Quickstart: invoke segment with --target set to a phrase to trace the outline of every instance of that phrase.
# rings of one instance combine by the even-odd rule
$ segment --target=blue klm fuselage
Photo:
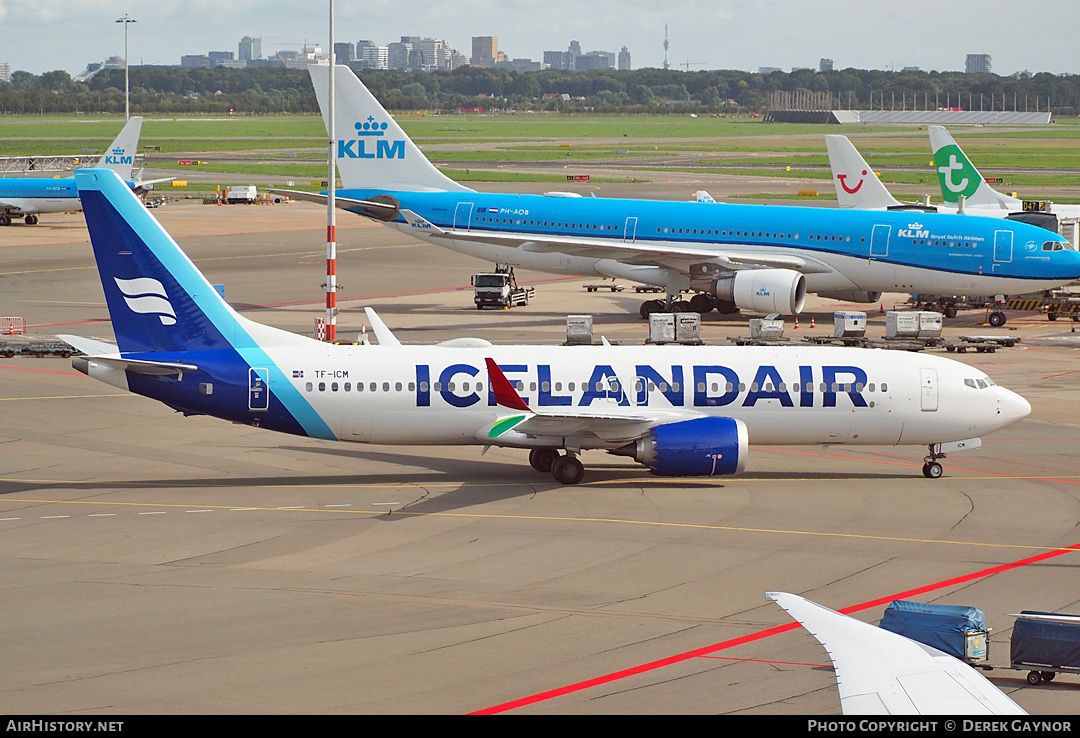
[[[670,248],[686,265],[694,260],[687,252],[700,250],[702,263],[723,255],[737,254],[752,263],[752,256],[793,255],[821,268],[804,269],[810,291],[851,289],[928,291],[932,289],[955,289],[954,294],[1013,293],[1059,285],[1080,276],[1080,255],[1059,234],[1021,222],[959,215],[903,211],[865,211],[807,207],[456,192],[410,192],[375,190],[338,190],[339,197],[363,200],[386,194],[442,231],[452,231],[452,244],[445,237],[435,240],[423,223],[410,223],[399,213],[391,223],[402,230],[483,258],[550,271],[579,274],[607,273],[602,269],[581,271],[587,264],[634,254],[634,264],[651,263],[634,252],[637,248],[650,250],[660,265],[674,263],[664,252]],[[491,244],[493,236],[544,240],[543,249]],[[567,245],[562,260],[551,259],[559,241]],[[360,205],[349,210],[369,216]],[[587,251],[588,259],[572,256]]]

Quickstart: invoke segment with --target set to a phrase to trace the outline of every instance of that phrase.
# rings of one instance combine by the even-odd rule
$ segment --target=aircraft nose
[[[1027,400],[1018,394],[1010,390],[999,387],[1000,393],[998,408],[999,418],[1007,425],[1017,422],[1028,416],[1031,411],[1031,405]]]

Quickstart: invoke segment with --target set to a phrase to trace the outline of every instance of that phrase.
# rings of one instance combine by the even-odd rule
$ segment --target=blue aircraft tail
[[[235,313],[116,173],[107,169],[76,170],[75,175],[120,355],[87,356],[80,371],[155,399],[187,413],[201,413],[281,431],[323,438],[335,438],[334,434],[270,354],[285,360],[302,357],[317,341],[250,321]],[[108,367],[119,368],[123,375],[108,374]]]
[[[246,328],[251,324],[233,311],[118,175],[107,169],[76,170],[75,176],[118,346],[123,353],[174,352],[253,347],[256,343]],[[287,334],[300,342],[307,339]]]

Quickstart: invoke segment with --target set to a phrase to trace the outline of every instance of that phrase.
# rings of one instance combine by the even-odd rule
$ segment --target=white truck
[[[471,282],[474,287],[474,302],[478,310],[487,307],[498,307],[507,308],[515,306],[526,306],[535,293],[535,288],[518,286],[512,268],[506,271],[498,270],[494,272],[477,274],[472,276]]]
[[[225,193],[225,201],[229,204],[251,204],[257,202],[257,188],[252,184],[247,186],[230,186]]]

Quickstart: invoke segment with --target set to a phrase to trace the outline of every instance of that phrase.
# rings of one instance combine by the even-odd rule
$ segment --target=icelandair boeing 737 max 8
[[[78,170],[76,176],[117,346],[66,335],[62,338],[89,355],[73,360],[77,370],[114,386],[158,400],[185,414],[205,414],[262,428],[324,439],[384,444],[505,446],[530,450],[530,464],[562,483],[578,483],[585,473],[578,454],[591,448],[631,457],[660,475],[701,476],[736,474],[744,469],[749,444],[821,444],[928,445],[923,471],[928,478],[941,476],[944,453],[980,446],[980,438],[1024,418],[1031,408],[1022,397],[998,385],[978,369],[941,357],[882,350],[828,347],[495,346],[483,341],[426,346],[402,346],[373,312],[368,312],[380,345],[336,346],[252,322],[234,312],[121,180],[108,170]]]
[[[337,206],[386,223],[415,237],[493,262],[555,273],[625,279],[664,287],[670,300],[687,289],[699,292],[689,305],[680,302],[672,308],[731,311],[737,308],[790,315],[800,312],[806,291],[847,301],[876,302],[882,290],[955,294],[1019,293],[1054,286],[1080,276],[1080,252],[1043,252],[1042,244],[1062,237],[1023,223],[993,222],[923,213],[867,212],[818,208],[578,197],[563,192],[539,196],[477,193],[447,178],[432,165],[348,67],[340,67],[336,79],[337,156],[344,189],[337,192]],[[326,116],[329,67],[309,67],[317,97]],[[669,306],[652,299],[641,306],[642,316]],[[325,202],[325,195],[280,191],[297,198]]]

